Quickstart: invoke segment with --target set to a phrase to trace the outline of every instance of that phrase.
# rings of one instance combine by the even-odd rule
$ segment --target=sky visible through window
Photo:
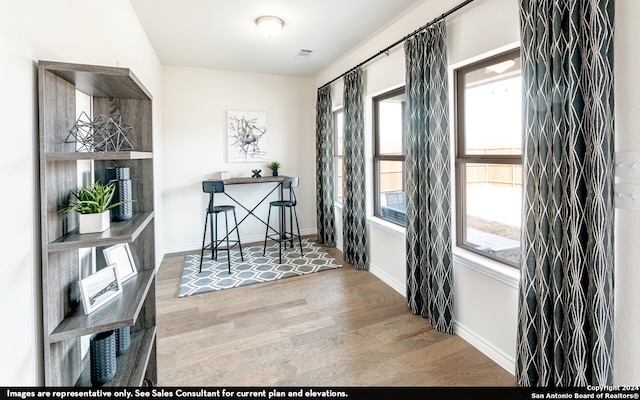
[[[488,149],[513,148],[518,150],[522,148],[521,122],[522,118],[521,111],[521,90],[522,78],[518,76],[473,86],[467,86],[465,94],[465,137],[467,150],[474,154],[478,151]]]

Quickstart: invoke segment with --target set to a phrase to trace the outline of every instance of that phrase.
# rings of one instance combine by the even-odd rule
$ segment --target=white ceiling
[[[162,64],[238,71],[313,77],[351,50],[421,4],[426,0],[129,0]],[[254,21],[262,15],[274,15],[284,20],[285,27],[276,38],[268,39],[260,35]],[[313,51],[307,58],[296,56],[303,48]]]

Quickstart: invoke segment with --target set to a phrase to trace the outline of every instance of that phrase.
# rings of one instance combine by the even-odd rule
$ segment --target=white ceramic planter
[[[88,214],[79,214],[79,234],[92,233],[96,233],[104,231],[110,227],[110,211],[106,211],[102,213]]]

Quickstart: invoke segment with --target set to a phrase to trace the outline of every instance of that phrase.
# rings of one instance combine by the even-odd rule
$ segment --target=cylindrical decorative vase
[[[116,356],[119,356],[125,353],[129,349],[131,341],[130,331],[130,327],[129,326],[121,328],[116,330]]]
[[[130,167],[105,167],[105,182],[109,182],[117,180],[126,179],[130,179]]]
[[[125,203],[117,207],[111,208],[111,217],[113,220],[120,221],[130,220],[133,216],[131,200],[132,200],[132,190],[129,167],[107,167],[105,170],[105,181],[108,183],[114,183],[116,186],[116,190],[112,201],[113,203],[125,201]]]
[[[117,179],[116,176],[116,167],[108,167],[106,168],[105,169],[105,183],[109,184],[108,183]]]
[[[132,192],[131,179],[121,179],[116,182],[116,194],[117,202],[125,201],[126,202],[114,208],[115,212],[114,219],[122,221],[131,219],[133,215],[131,202],[132,198]]]
[[[93,385],[101,385],[110,381],[115,377],[116,371],[116,343],[115,330],[95,334],[90,337],[90,355],[91,381]]]
[[[126,179],[130,179],[130,168],[128,167],[119,167],[115,168],[115,179],[120,180]]]

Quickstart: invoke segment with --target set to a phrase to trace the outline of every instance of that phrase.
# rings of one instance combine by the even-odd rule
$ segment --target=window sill
[[[519,288],[520,274],[520,270],[516,268],[490,259],[454,246],[453,251],[454,263],[481,273],[499,281],[517,289]]]
[[[520,270],[515,268],[476,254],[454,246],[452,250],[454,259],[454,263],[481,273],[517,289],[519,288],[520,274]],[[368,225],[402,239],[406,239],[406,228],[374,216],[368,216],[367,221]],[[334,206],[338,209],[342,210],[342,203],[338,202],[334,202]]]
[[[369,226],[374,227],[392,235],[402,239],[406,239],[406,228],[397,224],[388,221],[374,216],[368,216],[367,221]]]

